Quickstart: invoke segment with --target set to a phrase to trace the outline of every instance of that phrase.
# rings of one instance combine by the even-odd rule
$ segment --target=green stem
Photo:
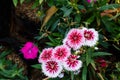
[[[72,70],[71,73],[71,80],[74,80],[74,74]]]

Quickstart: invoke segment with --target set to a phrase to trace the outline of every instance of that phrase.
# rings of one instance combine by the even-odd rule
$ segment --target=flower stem
[[[74,80],[74,74],[72,70],[71,73],[71,80]]]
[[[104,80],[103,76],[99,73],[97,73],[98,75],[101,79],[102,80]],[[95,71],[96,70],[97,70],[94,64],[92,62],[91,64]]]

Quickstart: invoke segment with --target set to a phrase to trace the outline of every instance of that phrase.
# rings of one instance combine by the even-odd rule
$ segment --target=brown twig
[[[102,77],[101,73],[97,73],[98,75],[101,79],[102,80],[104,80],[103,75]],[[94,70],[98,70],[97,69],[93,63],[91,63],[91,64],[94,69]]]

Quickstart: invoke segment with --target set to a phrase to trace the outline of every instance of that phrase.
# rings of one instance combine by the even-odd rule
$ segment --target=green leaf
[[[120,4],[109,4],[104,6],[103,6],[98,9],[99,10],[101,11],[111,9],[119,8],[120,6]]]
[[[93,53],[92,48],[91,49],[90,47],[86,53],[86,64],[87,66],[91,63],[92,59],[91,57],[92,53]]]
[[[47,45],[52,46],[56,46],[56,44],[50,42],[46,42]]]
[[[41,64],[34,64],[36,65],[32,65],[30,66],[37,69],[41,69]]]
[[[81,15],[80,14],[76,14],[75,17],[75,22],[80,23],[81,19]]]
[[[13,0],[13,3],[15,7],[17,6],[18,2],[18,0]]]
[[[11,52],[11,50],[5,50],[7,51],[3,51],[0,55],[0,58],[3,58]]]
[[[89,24],[93,22],[95,18],[94,14],[93,17],[92,15],[89,19],[88,18],[86,22],[90,23]]]
[[[74,74],[71,70],[71,80],[74,80]]]
[[[107,56],[112,55],[112,54],[105,52],[97,52],[93,53],[92,57],[101,56]]]
[[[39,0],[39,4],[41,4],[43,1],[44,0]]]
[[[64,13],[63,17],[65,17],[69,16],[73,9],[71,8],[69,9],[67,9]]]
[[[49,80],[62,80],[59,78],[49,78]]]
[[[82,5],[78,5],[78,8],[80,9],[84,9],[86,8]]]
[[[56,28],[58,24],[58,22],[61,20],[57,19],[59,20],[55,20],[57,21],[55,22],[54,23],[52,26],[50,31],[54,31]]]
[[[106,16],[102,18],[102,22],[104,23],[105,27],[108,32],[114,32],[115,28],[114,27],[116,24],[113,22],[108,20],[108,16],[107,18]]]
[[[20,4],[22,4],[24,1],[25,0],[20,0]]]
[[[82,80],[87,80],[87,66],[85,65],[83,66],[82,75]]]
[[[52,33],[53,36],[58,37],[62,37],[64,35],[60,35],[62,34],[55,32],[57,33]]]
[[[32,9],[36,8],[39,4],[39,1],[37,0],[35,0],[34,5],[33,3]]]
[[[49,40],[54,43],[55,42],[54,38],[53,38],[50,36],[48,36]]]

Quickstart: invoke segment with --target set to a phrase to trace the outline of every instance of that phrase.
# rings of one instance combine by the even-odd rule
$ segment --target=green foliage
[[[37,69],[41,69],[41,64],[35,64],[33,65],[30,66]]]
[[[62,38],[64,37],[60,34],[56,33],[52,33],[52,34],[48,36],[48,38],[50,41],[51,42],[46,42],[47,45],[52,46],[57,46],[61,44],[62,42]]]
[[[99,10],[101,11],[111,9],[119,8],[120,6],[119,4],[108,4],[110,5],[105,5],[100,7]]]
[[[120,6],[120,4],[110,4],[109,5],[108,0],[97,0],[97,2],[87,3],[87,1],[85,0],[42,0],[35,0],[35,1],[32,8],[40,7],[39,8],[40,10],[38,11],[40,15],[41,25],[44,25],[42,29],[41,31],[40,29],[39,35],[34,38],[38,40],[37,41],[41,43],[45,43],[45,47],[54,47],[62,44],[62,41],[68,31],[69,30],[73,28],[78,28],[82,27],[95,28],[98,32],[99,30],[99,41],[97,45],[101,48],[100,49],[101,50],[97,51],[92,46],[91,48],[85,47],[81,48],[86,51],[80,54],[76,54],[82,56],[78,59],[82,60],[83,64],[83,66],[80,73],[80,76],[75,76],[72,71],[70,74],[69,72],[65,71],[65,76],[61,79],[57,77],[58,78],[51,78],[48,80],[94,80],[109,80],[104,76],[105,74],[106,73],[101,70],[100,73],[96,72],[99,65],[95,62],[95,59],[104,56],[108,56],[112,55],[108,52],[102,52],[101,49],[102,48],[104,50],[109,50],[110,46],[114,47],[117,51],[120,51],[120,21],[119,17],[120,15],[119,11],[117,11],[113,13],[109,12],[109,10],[115,10],[119,8]],[[117,79],[119,80],[120,78],[119,76],[116,77],[116,72],[115,74],[114,71],[111,75],[111,76],[113,79],[111,80],[118,80],[115,78],[119,78]],[[34,68],[41,69],[41,65],[40,64],[36,64],[31,66]],[[58,11],[53,10],[49,11],[49,9],[53,6],[55,6],[57,10]],[[18,2],[18,0],[13,0],[14,5],[17,6]],[[119,71],[120,69],[118,66],[120,65],[118,64],[116,64],[116,70]],[[56,12],[51,16],[50,17],[51,12]],[[20,3],[23,3],[24,1],[25,0],[20,0]],[[47,7],[44,9],[45,5]],[[46,21],[45,25],[44,23],[44,21]],[[47,17],[47,20],[44,19]],[[49,20],[48,18],[49,16]]]
[[[117,62],[112,64],[116,66],[112,66],[112,68],[106,70],[106,72],[109,72],[109,76],[110,80],[119,80],[120,78],[119,74],[120,76],[120,62]]]
[[[112,55],[112,54],[105,52],[96,52],[92,54],[92,57],[103,56],[108,56]]]
[[[16,7],[18,3],[22,4],[24,1],[25,0],[13,0],[13,3],[15,7]],[[20,1],[21,2],[19,2],[19,1]]]
[[[97,0],[97,2],[95,3],[87,3],[87,1],[83,0],[82,1],[76,0],[54,0],[56,1],[51,0],[47,0],[45,1],[49,7],[54,6],[55,6],[59,9],[58,10],[50,19],[44,27],[43,32],[40,32],[40,36],[37,37],[41,39],[37,40],[39,41],[45,38],[47,40],[45,43],[47,47],[54,47],[62,44],[62,40],[66,35],[67,32],[72,28],[78,28],[82,26],[84,26],[90,28],[94,28],[99,31],[99,41],[98,45],[108,50],[109,46],[114,46],[110,44],[113,43],[115,48],[119,50],[120,49],[119,46],[120,37],[118,33],[120,30],[119,24],[120,20],[114,20],[117,19],[119,17],[119,13],[116,13],[116,15],[110,14],[114,16],[111,17],[106,15],[104,16],[100,15],[106,10],[115,10],[115,9],[120,7],[120,5],[118,4],[108,4],[107,0]],[[78,58],[83,61],[83,67],[81,71],[81,75],[79,76],[73,76],[73,72],[72,74],[65,72],[68,75],[72,77],[69,77],[69,78],[65,76],[62,78],[62,80],[81,80],[87,80],[87,79],[89,75],[90,80],[96,79],[97,80],[101,80],[104,78],[105,78],[102,72],[100,74],[96,72],[96,65],[97,65],[95,61],[96,58],[104,56],[109,56],[111,55],[109,52],[95,51],[93,46],[92,48],[84,47],[86,48],[82,48],[86,51],[80,55],[82,57]],[[58,78],[51,78],[48,80],[61,80]],[[41,36],[44,34],[43,33],[48,35],[45,36]],[[41,5],[44,5],[42,2]],[[105,39],[106,37],[107,39],[107,40]],[[107,78],[105,79],[107,80]],[[44,19],[43,20],[44,22]]]
[[[23,68],[18,68],[16,64],[14,64],[10,61],[6,60],[5,57],[7,55],[12,51],[10,50],[5,50],[7,51],[2,51],[4,52],[0,53],[0,79],[3,80],[7,80],[8,79],[13,80],[17,80],[15,79],[20,80],[28,80],[26,76],[23,75]]]
[[[83,65],[82,76],[82,80],[87,80],[87,65],[85,64]]]
[[[18,2],[18,0],[13,0],[14,7],[15,6],[17,6]]]

